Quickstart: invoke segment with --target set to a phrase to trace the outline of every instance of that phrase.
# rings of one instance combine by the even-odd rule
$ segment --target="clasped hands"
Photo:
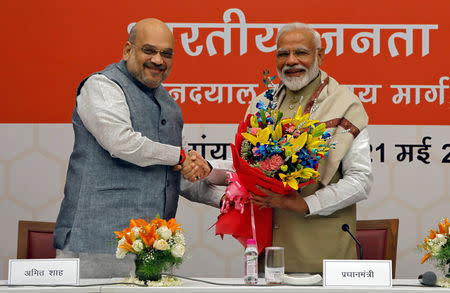
[[[208,176],[211,171],[211,169],[207,161],[199,154],[196,151],[192,150],[186,155],[185,161],[181,164],[174,166],[174,170],[180,172],[186,180],[188,180],[191,182],[195,182],[200,180]]]

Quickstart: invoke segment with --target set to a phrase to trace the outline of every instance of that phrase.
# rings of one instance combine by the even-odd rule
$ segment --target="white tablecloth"
[[[258,284],[262,286],[245,286],[242,279],[232,278],[198,278],[201,280],[230,285],[214,285],[192,280],[183,280],[183,287],[131,287],[120,285],[100,285],[92,287],[0,287],[0,292],[34,292],[38,291],[47,292],[61,292],[65,293],[86,292],[149,292],[180,293],[203,292],[243,292],[250,293],[273,292],[290,292],[345,293],[350,292],[373,293],[396,292],[406,293],[425,292],[450,292],[450,289],[421,286],[417,279],[399,279],[393,280],[394,287],[390,288],[379,288],[361,287],[357,288],[353,287],[327,288],[320,286],[265,286],[264,279],[260,279]],[[84,279],[79,281],[81,285],[88,284],[97,284],[124,281],[122,279]],[[7,284],[7,281],[1,281],[1,284]]]

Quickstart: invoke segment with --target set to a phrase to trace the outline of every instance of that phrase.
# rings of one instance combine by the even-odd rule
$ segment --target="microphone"
[[[427,286],[435,286],[437,279],[436,273],[429,271],[426,272],[418,276],[418,278],[421,284]]]
[[[349,233],[350,235],[354,240],[358,246],[360,250],[360,259],[364,258],[363,257],[363,251],[361,243],[360,243],[350,231],[349,229],[349,225],[347,224],[343,224],[342,226],[342,230]]]

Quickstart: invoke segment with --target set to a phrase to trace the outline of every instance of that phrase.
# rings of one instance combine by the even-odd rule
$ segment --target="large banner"
[[[8,1],[2,3],[0,26],[2,38],[1,78],[3,91],[0,107],[0,123],[70,123],[76,86],[86,76],[121,58],[121,51],[131,24],[137,20],[147,17],[157,17],[168,23],[175,35],[175,55],[173,72],[165,84],[182,109],[186,123],[236,123],[240,120],[250,99],[262,91],[262,71],[266,69],[275,74],[275,34],[283,23],[298,21],[308,22],[320,32],[326,55],[322,69],[350,88],[360,97],[370,117],[370,124],[448,125],[450,60],[447,56],[449,47],[447,39],[450,34],[448,11],[450,3],[445,0],[434,2],[432,9],[418,1],[345,1],[322,1],[318,2],[278,1],[240,1],[235,3],[222,1],[174,1],[169,3],[154,1],[134,1],[134,5],[108,1]]]

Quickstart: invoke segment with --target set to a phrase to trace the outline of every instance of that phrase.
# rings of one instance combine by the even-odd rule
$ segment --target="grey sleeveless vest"
[[[175,217],[177,207],[180,181],[180,173],[172,170],[173,166],[157,165],[141,167],[111,156],[106,150],[102,148],[84,126],[77,112],[76,105],[72,119],[75,137],[74,148],[70,158],[63,199],[54,232],[54,246],[62,250],[67,243],[71,252],[114,253],[116,249],[113,231],[120,231],[127,227],[131,218],[154,218],[157,213],[165,219]],[[130,112],[133,129],[153,141],[181,147],[183,122],[180,108],[166,90],[161,86],[155,89],[150,89],[129,74],[124,60],[119,63],[111,64],[102,71],[94,74],[103,74],[120,86],[124,93]],[[84,83],[86,79],[80,83],[77,92],[77,97]]]

